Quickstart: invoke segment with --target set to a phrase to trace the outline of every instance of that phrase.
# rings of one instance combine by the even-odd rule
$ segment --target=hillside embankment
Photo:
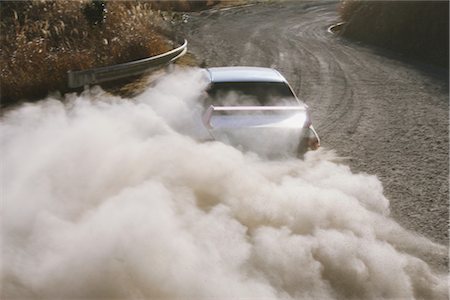
[[[24,100],[28,101],[45,97],[49,92],[56,91],[67,92],[67,71],[87,69],[127,62],[163,53],[172,48],[170,36],[170,11],[190,11],[203,9],[215,5],[219,1],[198,1],[192,2],[184,0],[170,1],[90,1],[85,0],[69,1],[36,1],[25,1],[3,2],[0,5],[0,40],[1,50],[0,61],[1,103],[3,107]]]
[[[449,46],[449,1],[377,1],[343,0],[340,4],[339,10],[341,18],[346,23],[341,32],[343,36],[391,50],[400,53],[404,56],[443,67],[448,68]]]

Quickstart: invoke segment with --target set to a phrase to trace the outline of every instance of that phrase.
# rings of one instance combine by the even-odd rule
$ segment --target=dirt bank
[[[343,0],[340,6],[340,16],[346,23],[342,29],[341,34],[346,37],[399,52],[406,56],[448,68],[449,46],[449,1],[375,1]]]

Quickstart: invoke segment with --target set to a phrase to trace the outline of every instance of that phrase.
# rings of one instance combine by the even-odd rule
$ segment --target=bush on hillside
[[[449,68],[448,67],[449,45],[449,1],[375,1],[345,0],[341,2],[339,11],[342,19],[346,24],[342,30],[342,35],[354,39],[400,52],[408,56]]]
[[[209,8],[215,5],[221,1],[219,0],[162,0],[154,0],[149,3],[153,9],[156,9],[168,11],[176,11],[180,12],[195,11],[204,9]],[[226,1],[232,1],[228,0]]]

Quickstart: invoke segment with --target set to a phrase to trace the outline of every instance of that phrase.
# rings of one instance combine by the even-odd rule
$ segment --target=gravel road
[[[339,156],[348,157],[347,162],[355,172],[363,172],[377,175],[383,183],[386,195],[391,203],[391,214],[403,226],[442,244],[448,245],[448,160],[449,156],[448,125],[448,72],[415,62],[406,61],[391,53],[344,40],[326,31],[328,26],[338,21],[337,3],[325,1],[317,2],[284,1],[223,10],[214,10],[186,15],[187,22],[178,30],[180,34],[188,39],[190,51],[208,67],[240,65],[274,67],[285,75],[300,98],[310,106],[315,126],[322,139],[322,146],[336,151]],[[446,261],[440,261],[441,266],[446,265]]]

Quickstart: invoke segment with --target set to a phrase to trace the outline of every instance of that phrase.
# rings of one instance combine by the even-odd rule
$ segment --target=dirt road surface
[[[272,67],[278,69],[289,81],[299,97],[310,106],[315,126],[322,139],[322,146],[336,151],[339,156],[349,157],[345,163],[349,164],[354,172],[363,172],[377,175],[383,183],[385,194],[391,202],[391,215],[403,226],[442,244],[448,245],[448,162],[449,155],[448,126],[448,71],[405,60],[391,53],[344,40],[326,31],[329,26],[339,20],[336,10],[337,2],[316,1],[312,2],[284,1],[223,10],[214,10],[186,15],[186,22],[181,27],[178,33],[190,41],[189,48],[207,67],[242,65]],[[440,260],[439,265],[446,266],[448,262]]]

